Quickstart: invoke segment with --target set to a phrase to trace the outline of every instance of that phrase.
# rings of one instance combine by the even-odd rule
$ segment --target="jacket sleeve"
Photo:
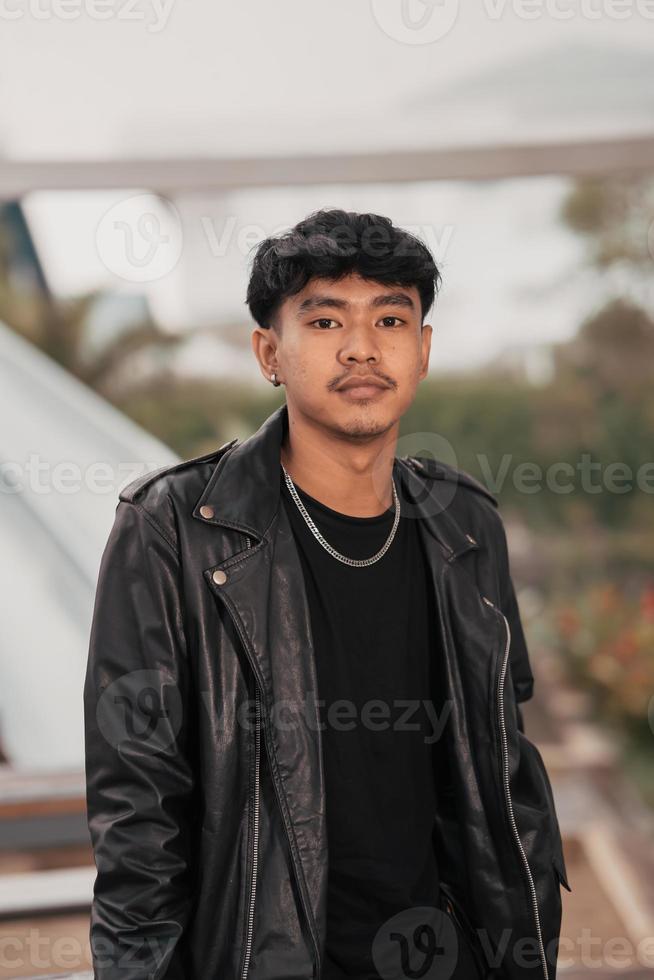
[[[142,505],[120,499],[101,560],[94,605],[84,689],[85,756],[88,824],[97,872],[91,910],[90,936],[95,980],[181,980],[183,973],[178,942],[188,918],[190,906],[189,815],[194,781],[188,753],[188,666],[179,593],[179,568],[175,546]]]
[[[503,521],[500,517],[499,568],[499,585],[500,607],[507,619],[511,635],[509,662],[515,696],[519,728],[524,734],[524,726],[520,704],[533,696],[534,679],[531,668],[529,654],[522,624],[511,572],[506,533]]]

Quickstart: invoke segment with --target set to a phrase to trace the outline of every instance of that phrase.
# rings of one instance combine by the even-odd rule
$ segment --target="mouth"
[[[343,386],[337,389],[338,392],[354,399],[367,399],[375,397],[384,392],[389,390],[389,386],[384,383],[381,379],[369,375],[367,376],[353,376],[345,381]]]
[[[365,383],[347,386],[346,388],[337,389],[338,393],[353,399],[367,399],[379,396],[388,391],[388,387],[375,384]]]

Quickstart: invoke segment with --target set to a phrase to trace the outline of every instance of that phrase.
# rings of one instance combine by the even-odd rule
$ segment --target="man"
[[[425,321],[441,279],[428,248],[381,216],[329,210],[314,213],[285,235],[261,242],[254,259],[246,302],[256,323],[251,344],[265,379],[285,387],[286,400],[245,442],[234,439],[210,454],[142,476],[122,490],[100,568],[84,692],[89,825],[98,872],[90,921],[95,977],[237,980],[505,977],[509,980],[555,980],[565,866],[550,783],[538,750],[526,737],[519,705],[533,694],[533,678],[509,568],[506,538],[495,497],[472,477],[436,459],[396,455],[399,424],[428,369],[432,329]]]

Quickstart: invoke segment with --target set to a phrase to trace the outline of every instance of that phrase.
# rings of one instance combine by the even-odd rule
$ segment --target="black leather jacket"
[[[90,935],[97,980],[309,980],[320,977],[326,922],[327,848],[321,742],[309,616],[301,566],[279,491],[280,444],[289,419],[283,404],[245,442],[234,439],[212,453],[140,476],[120,492],[113,526],[102,557],[95,601],[84,691],[88,822],[97,866]],[[442,882],[500,958],[494,975],[514,980],[555,980],[561,913],[560,882],[567,886],[560,834],[550,783],[540,754],[524,733],[519,703],[532,696],[533,679],[510,574],[505,532],[494,496],[470,476],[439,462],[396,456],[403,513],[420,519],[438,603],[443,665],[452,710],[439,748],[444,755],[435,826]]]

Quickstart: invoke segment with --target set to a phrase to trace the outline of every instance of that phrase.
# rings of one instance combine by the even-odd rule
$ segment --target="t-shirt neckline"
[[[344,523],[351,524],[371,526],[372,525],[385,523],[390,519],[394,519],[395,513],[393,504],[385,511],[380,514],[366,517],[345,514],[328,506],[321,501],[313,497],[304,490],[294,481],[294,486],[303,503],[308,504],[331,517]],[[284,472],[280,463],[280,475],[283,487],[290,494],[284,475]]]

